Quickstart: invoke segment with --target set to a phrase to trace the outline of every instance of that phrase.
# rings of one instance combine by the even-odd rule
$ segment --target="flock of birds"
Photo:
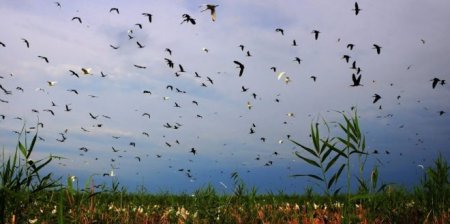
[[[183,65],[175,61],[172,57],[174,51],[168,46],[164,51],[166,55],[163,60],[166,66],[173,71],[176,79],[193,73],[193,78],[200,80],[200,87],[212,87],[217,84],[211,75],[205,77],[197,72],[187,71]],[[362,73],[363,69],[359,65],[352,57],[351,53],[356,46],[352,43],[347,43],[346,48],[349,54],[343,54],[341,60],[351,65],[349,72],[352,76],[348,78],[348,86],[356,88],[363,87],[364,81]],[[0,75],[0,103],[9,104],[13,95],[29,91],[19,86],[8,86],[3,84],[1,80],[14,79],[12,71],[9,75]],[[105,161],[112,167],[111,172],[103,172],[105,176],[114,175],[114,170],[119,168],[117,164],[127,151],[132,154],[131,148],[139,147],[134,140],[127,143],[130,149],[121,149],[115,145],[111,145],[110,149],[114,156]],[[61,116],[60,111],[68,113],[75,109],[70,102],[55,102],[50,99],[49,106],[40,110],[32,109],[33,113],[39,115],[41,111],[53,116]],[[80,126],[81,131],[87,135],[95,131],[95,128],[102,128],[107,120],[114,119],[108,114],[89,112],[89,120],[95,122],[91,127]],[[85,76],[97,75],[92,68],[81,67],[77,69],[68,69],[67,74],[74,78],[74,81]],[[200,5],[200,12],[209,14],[212,23],[216,22],[220,9],[219,5],[211,4]],[[247,65],[241,60],[233,60],[228,63],[234,71],[237,78],[246,77]],[[292,79],[288,73],[274,66],[268,66],[268,70],[272,71],[278,80],[283,80],[287,85],[291,85]],[[39,140],[43,142],[56,141],[62,144],[69,139],[72,130],[66,129],[59,132],[53,140],[39,136]],[[137,40],[134,34],[135,30],[129,29],[126,33],[128,41],[140,49],[147,49],[147,43]],[[273,160],[283,152],[275,151],[268,157],[264,157],[258,153],[254,159],[258,161],[265,159],[261,166],[272,166],[275,160]],[[133,27],[142,31],[149,24],[151,25],[154,19],[152,13],[142,13],[146,23],[135,23]],[[180,130],[185,127],[181,121],[173,122],[160,121],[162,127],[168,130]],[[178,164],[172,164],[168,167],[183,173],[191,180],[195,180],[194,171],[188,167],[176,167]],[[199,25],[194,17],[185,13],[180,16],[180,25]],[[446,80],[441,77],[434,77],[430,82],[430,90],[445,86]],[[164,90],[181,94],[189,94],[190,91],[168,83]],[[168,140],[164,135],[163,145],[169,149],[183,144],[181,139]],[[378,109],[382,110],[381,101],[383,100],[382,93],[373,93],[373,104],[377,104]],[[252,100],[262,100],[257,93],[253,92],[247,103],[247,109],[252,111],[253,105]],[[9,114],[2,114],[6,111],[1,109],[0,120],[13,119],[24,121],[25,117],[15,117]],[[185,152],[195,156],[202,152],[197,147],[185,146]],[[81,156],[88,155],[93,149],[81,144],[78,148]],[[252,53],[242,44],[237,43],[236,45],[246,57],[253,57]],[[372,47],[374,55],[383,55],[382,48],[378,43],[373,43]],[[151,157],[151,151],[145,155],[132,155],[137,163],[141,162],[146,158]],[[33,39],[21,38],[25,48],[33,48]],[[251,123],[248,131],[248,135],[257,135],[257,127],[256,123]],[[321,31],[312,29],[311,36],[315,41],[320,41]],[[47,80],[46,83],[48,88],[54,88],[59,85],[58,80]],[[46,64],[52,64],[51,58],[43,55],[36,56]],[[85,22],[81,16],[73,16],[71,22],[82,24]],[[353,8],[354,15],[358,16],[362,10],[356,1]],[[37,127],[45,131],[46,124],[40,121],[36,127],[30,127],[27,131],[31,131]],[[155,95],[154,90],[150,89],[144,89],[140,93],[147,96]],[[273,33],[284,36],[286,31],[282,28],[275,28]],[[74,88],[65,90],[75,96],[80,95],[80,91]],[[146,138],[153,138],[151,131],[145,130],[140,133]],[[148,112],[142,112],[141,117],[147,119],[156,119]],[[132,64],[133,68],[145,70],[148,66],[141,64]],[[120,14],[120,8],[112,7],[108,12],[114,14]],[[293,57],[292,62],[301,65],[303,60],[299,57]],[[119,50],[122,46],[115,44],[108,44],[112,50]],[[3,48],[8,48],[8,43],[0,41],[0,55]],[[194,99],[190,102],[197,107],[202,103],[199,99]],[[175,101],[172,107],[177,108],[183,107],[182,103]],[[47,88],[39,88],[35,91],[49,94]],[[100,71],[99,77],[107,79],[109,74]],[[270,138],[266,136],[259,136],[259,140],[264,143]],[[310,76],[312,82],[317,82],[320,77],[314,75]],[[205,115],[199,113],[192,119],[203,119]],[[123,138],[119,135],[111,135],[112,141]],[[242,85],[241,92],[246,93],[250,88]],[[158,159],[165,158],[163,153],[153,155]],[[170,96],[165,96],[161,99],[166,102],[172,100]],[[285,115],[289,118],[296,117],[292,111]],[[54,2],[57,8],[65,7],[60,2]],[[299,43],[294,39],[291,45],[296,48]],[[91,99],[103,97],[96,95],[88,95]],[[278,95],[273,101],[280,104],[280,99]],[[443,116],[446,111],[440,110],[438,115]],[[209,53],[209,48],[203,48],[204,53]],[[106,159],[95,157],[96,162]],[[283,139],[278,139],[279,144],[283,144]],[[286,139],[290,139],[291,134],[287,134]],[[378,150],[371,152],[377,154]],[[421,44],[425,44],[423,38]],[[21,133],[16,129],[15,133]],[[284,153],[290,157],[290,153]],[[195,161],[191,157],[190,162]],[[391,153],[386,150],[386,154]],[[64,165],[64,161],[59,164]],[[150,141],[158,141],[154,139]]]

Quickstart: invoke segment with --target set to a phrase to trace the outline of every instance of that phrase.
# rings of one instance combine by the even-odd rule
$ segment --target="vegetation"
[[[298,174],[293,176],[311,178],[322,188],[324,194],[317,194],[309,186],[303,195],[288,195],[281,192],[277,194],[258,194],[256,187],[248,188],[237,172],[233,172],[230,177],[234,183],[234,190],[232,195],[219,194],[211,185],[200,188],[191,195],[185,194],[174,195],[168,192],[150,194],[143,188],[137,192],[129,192],[123,187],[119,188],[119,182],[115,176],[110,187],[105,185],[94,187],[94,176],[89,177],[83,188],[74,187],[76,176],[68,176],[66,184],[61,184],[62,178],[55,179],[51,173],[43,176],[42,171],[53,159],[61,157],[50,156],[39,160],[32,160],[31,155],[36,142],[37,133],[28,147],[26,136],[20,136],[14,154],[6,160],[4,154],[0,170],[0,223],[448,223],[450,219],[450,203],[449,166],[441,154],[435,161],[434,166],[425,169],[420,185],[409,191],[402,187],[392,184],[380,184],[377,165],[372,168],[369,177],[365,177],[365,165],[370,156],[365,149],[365,138],[360,129],[356,110],[352,115],[343,115],[344,122],[337,124],[338,129],[344,133],[340,136],[330,137],[331,132],[327,121],[322,121],[328,133],[327,137],[321,137],[318,123],[311,124],[311,133],[312,147],[293,141],[302,150],[295,153],[297,157],[319,170],[319,174],[313,173]],[[355,158],[358,162],[358,173],[354,176],[350,167]],[[359,185],[356,192],[352,193],[350,180],[354,177]],[[345,193],[340,193],[342,182],[347,189]]]

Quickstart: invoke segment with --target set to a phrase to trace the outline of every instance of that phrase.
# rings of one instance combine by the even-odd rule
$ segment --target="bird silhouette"
[[[144,48],[145,46],[141,44],[141,43],[137,41],[136,44],[137,44],[139,48]]]
[[[314,34],[315,38],[315,40],[317,40],[319,36],[320,31],[316,30],[313,30],[312,33]]]
[[[172,50],[168,48],[167,48],[164,50],[170,54],[168,55],[172,55]]]
[[[90,75],[92,70],[91,68],[81,68],[81,72],[82,71],[84,75]]]
[[[381,52],[381,47],[379,45],[375,44],[373,44],[373,49],[376,49],[377,54],[380,54]]]
[[[134,64],[134,67],[141,69],[146,69],[146,66],[143,66]]]
[[[75,20],[77,20],[81,25],[82,21],[80,17],[74,17],[73,16],[72,21]]]
[[[345,59],[347,64],[348,63],[349,63],[350,56],[348,55],[343,55],[342,59]]]
[[[72,92],[78,95],[78,91],[75,89],[70,89],[66,91]]]
[[[348,45],[347,43],[347,48],[351,50],[353,50],[354,46],[354,44],[349,43]]]
[[[6,45],[2,42],[0,42],[0,44],[2,47],[6,47]]]
[[[79,78],[79,76],[75,71],[71,70],[68,71],[71,73],[71,76],[77,76],[75,77]]]
[[[37,56],[42,59],[47,63],[49,63],[49,61],[47,57],[43,56]]]
[[[242,51],[244,51],[244,44],[243,46],[242,44],[238,46],[241,50]]]
[[[359,13],[362,9],[360,9],[357,2],[355,2],[354,7],[355,8],[351,10],[355,11],[355,15],[358,15]]]
[[[119,46],[115,46],[110,44],[109,46],[114,49],[116,50],[119,49]]]
[[[280,28],[276,28],[275,30],[276,32],[280,32],[282,36],[283,34],[284,36],[284,30]]]
[[[203,12],[207,10],[210,10],[211,17],[212,21],[215,21],[216,19],[216,7],[220,6],[218,5],[206,4],[202,6],[206,8],[200,11]]]
[[[24,38],[22,38],[22,40],[26,45],[28,49],[30,46],[30,44],[28,40]]]
[[[299,65],[300,64],[302,60],[298,57],[294,57],[296,58],[292,61],[296,61]]]
[[[434,89],[441,80],[440,79],[435,77],[436,78],[434,78],[431,80],[429,81],[432,81],[432,88]]]
[[[169,67],[172,68],[174,67],[174,65],[173,61],[167,58],[164,59]]]
[[[359,75],[357,78],[356,76],[353,72],[352,77],[353,84],[350,86],[354,87],[359,86],[363,86],[360,84],[361,80],[361,76],[363,75]]]
[[[294,38],[292,45],[293,46],[297,46],[297,43],[295,39]]]
[[[142,15],[146,16],[148,19],[149,23],[153,22],[152,21],[152,14],[148,13],[142,13]]]
[[[197,24],[196,23],[195,19],[193,19],[190,15],[186,14],[184,14],[182,15],[183,21],[180,23],[183,24],[184,22],[191,23],[193,25]]]
[[[232,61],[238,66],[236,67],[240,69],[239,73],[239,77],[241,77],[243,74],[244,68],[245,68],[243,64],[241,62],[237,61]]]
[[[311,80],[312,78],[315,83],[317,78],[316,76],[315,76],[310,76]]]
[[[381,99],[381,96],[377,94],[374,94],[373,97],[374,97],[373,104],[374,104]]]
[[[115,11],[118,15],[119,13],[119,9],[117,8],[112,8],[108,11],[110,12],[112,12]]]

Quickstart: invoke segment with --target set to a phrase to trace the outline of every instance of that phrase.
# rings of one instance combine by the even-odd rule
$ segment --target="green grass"
[[[356,111],[349,115],[343,114],[343,123],[337,123],[339,132],[333,136],[326,121],[322,123],[326,129],[327,135],[321,136],[319,123],[312,123],[311,128],[311,147],[292,141],[302,149],[294,154],[319,172],[293,175],[297,177],[310,178],[323,188],[321,193],[314,192],[312,187],[308,187],[303,195],[288,195],[283,192],[259,194],[256,187],[247,187],[237,172],[233,172],[230,177],[234,184],[232,194],[219,193],[211,184],[197,190],[192,194],[173,194],[169,192],[154,194],[148,193],[143,186],[138,192],[128,192],[115,177],[110,185],[104,183],[99,189],[93,186],[95,175],[91,176],[79,189],[77,177],[55,178],[51,173],[43,175],[41,171],[57,157],[51,155],[40,160],[31,160],[37,137],[37,132],[28,146],[26,136],[20,134],[15,152],[6,159],[4,155],[0,168],[0,223],[314,223],[327,221],[333,223],[450,223],[450,202],[449,167],[442,154],[436,159],[434,165],[425,169],[420,184],[410,191],[397,184],[379,184],[381,179],[376,164],[372,169],[368,177],[363,177],[366,161],[372,159],[365,149],[365,137],[359,127],[358,117]],[[355,175],[350,174],[351,159],[356,159],[359,172]],[[350,177],[357,180],[357,191],[351,192]],[[345,178],[346,185],[338,187],[339,178]],[[342,187],[348,188],[345,192],[339,192]]]

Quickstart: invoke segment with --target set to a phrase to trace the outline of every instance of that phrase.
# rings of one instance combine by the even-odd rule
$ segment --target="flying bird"
[[[109,46],[114,49],[116,50],[119,49],[119,46],[115,46],[110,44]]]
[[[47,81],[48,85],[51,86],[55,86],[57,82],[58,81]]]
[[[73,16],[72,21],[75,20],[77,20],[81,25],[82,21],[80,17],[74,17]]]
[[[361,76],[363,75],[359,75],[357,78],[356,76],[353,72],[352,77],[353,84],[350,86],[354,87],[359,86],[363,86],[360,84],[361,80]]]
[[[170,54],[168,55],[172,55],[172,50],[168,48],[166,48],[165,51],[166,51]]]
[[[173,61],[167,58],[164,59],[169,67],[172,68],[174,67],[174,65]]]
[[[193,25],[195,25],[196,24],[195,19],[193,19],[190,15],[186,14],[184,14],[182,15],[183,21],[180,23],[183,24],[184,22],[191,23]]]
[[[0,42],[0,44],[2,47],[6,47],[6,45],[2,42]]]
[[[202,6],[206,8],[201,11],[202,12],[203,12],[207,10],[210,10],[211,17],[212,21],[215,21],[216,19],[216,7],[220,6],[218,5],[206,4]],[[201,5],[200,7],[202,7]]]
[[[294,38],[292,45],[293,46],[297,46],[297,43],[295,39]]]
[[[295,57],[295,59],[293,61],[299,62],[297,63],[300,64],[302,60],[298,57]]]
[[[358,15],[359,13],[362,9],[360,9],[357,2],[355,2],[354,6],[355,8],[351,10],[355,11],[355,15]]]
[[[374,97],[373,103],[375,104],[379,99],[380,101],[381,97],[381,96],[377,94],[374,94],[373,98]]]
[[[380,54],[381,50],[381,46],[377,45],[378,44],[373,44],[373,49],[376,49],[377,54]]]
[[[148,17],[149,23],[153,22],[152,21],[152,14],[148,13],[143,13],[141,14],[147,17]]]
[[[317,78],[316,76],[315,76],[310,76],[311,80],[312,78],[315,83]]]
[[[349,63],[350,56],[348,55],[343,55],[342,59],[345,59],[347,64],[348,63]]]
[[[78,91],[74,89],[70,89],[66,91],[72,92],[78,95]]]
[[[276,32],[280,32],[282,36],[283,34],[284,36],[284,30],[280,28],[276,28],[275,30]]]
[[[354,46],[354,44],[350,44],[352,43],[348,44],[347,43],[347,48],[351,50],[353,50]]]
[[[137,41],[136,44],[137,44],[139,48],[144,48],[145,46],[141,44],[141,43]]]
[[[47,57],[43,56],[37,56],[42,59],[47,63],[49,63],[49,61]]]
[[[112,12],[115,11],[118,15],[119,13],[119,9],[117,8],[112,8],[108,11],[110,12]]]
[[[91,74],[92,69],[90,68],[81,68],[81,72],[82,71],[84,75],[88,75]]]
[[[134,67],[141,69],[146,69],[146,66],[143,66],[134,64]]]
[[[28,49],[30,46],[29,41],[27,39],[23,38],[22,39],[22,40],[26,45]]]
[[[79,76],[75,71],[71,70],[68,71],[71,72],[71,76],[77,76],[75,77],[79,78]]]
[[[313,30],[312,32],[315,36],[315,40],[317,40],[319,36],[320,31],[316,30]]]
[[[431,80],[429,81],[432,81],[432,88],[434,89],[441,80],[440,79],[435,77],[436,78],[434,78]]]
[[[244,65],[238,61],[232,61],[238,66],[236,67],[240,69],[239,73],[239,77],[241,77],[243,73],[244,69]]]

